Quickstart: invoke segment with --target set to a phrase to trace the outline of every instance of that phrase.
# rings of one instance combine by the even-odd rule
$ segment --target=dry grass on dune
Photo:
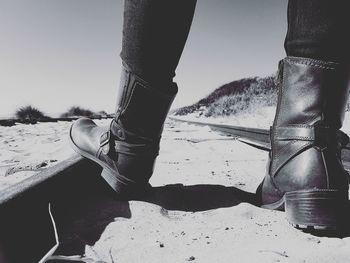
[[[275,106],[277,101],[277,89],[275,83],[274,77],[271,76],[266,78],[258,79],[250,85],[243,90],[232,95],[226,95],[218,99],[214,102],[208,106],[204,114],[207,117],[230,116],[244,111],[258,109],[265,106]]]
[[[278,91],[276,80],[276,74],[275,74],[262,78],[256,77],[240,79],[223,85],[215,90],[206,97],[191,105],[176,109],[171,112],[175,115],[182,116],[189,114],[195,113],[196,115],[208,117],[222,117],[234,115],[238,113],[253,112],[260,109],[263,107],[276,106]],[[350,111],[350,99],[346,106],[346,111]]]
[[[227,116],[235,114],[251,108],[256,108],[262,106],[272,106],[276,104],[277,98],[276,75],[272,75],[264,78],[253,77],[255,78],[246,78],[228,83],[220,87],[204,98],[192,105],[180,108],[175,111],[175,115],[184,115],[200,111],[207,117]]]

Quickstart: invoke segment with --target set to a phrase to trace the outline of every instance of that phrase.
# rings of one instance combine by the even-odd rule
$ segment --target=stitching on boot
[[[321,153],[323,164],[325,171],[326,177],[327,183],[326,181],[327,187],[328,188],[330,188],[330,180],[328,171],[327,166],[327,165],[323,151]]]
[[[283,93],[286,75],[284,62],[282,62],[281,67],[279,70],[282,70],[282,79],[280,80],[279,87],[279,98],[281,98],[278,105],[277,104],[276,118],[273,124],[273,138],[270,138],[272,142],[271,144],[272,156],[272,161],[271,159],[272,164],[271,165],[269,171],[274,170],[273,168],[274,166],[274,161],[276,157],[275,148],[276,150],[276,142],[274,138],[276,137],[277,131],[276,127],[279,122],[280,114],[280,108],[283,107],[283,102],[284,100],[282,94],[283,96]]]
[[[341,64],[334,62],[328,62],[312,59],[304,59],[296,57],[287,57],[286,60],[291,63],[294,64],[305,65],[315,67],[332,70],[337,69],[335,68]]]
[[[314,67],[320,68],[322,69],[333,70],[337,69],[334,67],[330,67],[319,65],[313,63],[299,62],[291,62],[294,64],[304,65]]]
[[[272,172],[273,176],[277,176],[277,174],[283,166],[289,162],[289,161],[302,152],[308,149],[313,146],[313,142],[311,143],[306,143],[294,150],[292,154],[291,154],[282,162],[277,166],[276,159],[272,160],[274,161],[273,166]],[[280,156],[287,151],[288,151],[287,146],[291,146],[291,145],[296,143],[300,141],[295,140],[283,147],[281,151],[280,150],[276,156]]]
[[[338,65],[341,63],[337,62],[331,61],[326,61],[318,59],[310,58],[300,57],[292,56],[288,56],[284,59],[288,60],[305,61],[311,61],[318,64],[331,65]]]
[[[285,152],[287,147],[297,142],[298,141],[294,140],[290,142],[285,145],[280,149],[279,148],[278,153],[276,149],[275,151],[276,153],[275,155],[272,159],[273,165],[272,164],[273,168],[272,166],[273,169],[271,170],[275,170],[276,162],[275,162],[277,158],[278,158],[280,154]]]
[[[308,128],[313,128],[313,125],[303,124],[286,124],[288,125],[284,125],[284,127],[293,127]]]

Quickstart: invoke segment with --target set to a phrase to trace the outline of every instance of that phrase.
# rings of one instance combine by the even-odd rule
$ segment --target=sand
[[[151,180],[153,186],[173,185],[176,190],[176,184],[184,184],[190,194],[182,196],[172,195],[161,205],[151,204],[146,202],[130,201],[131,218],[115,218],[115,221],[109,224],[97,242],[91,246],[86,246],[86,256],[94,261],[111,262],[253,262],[261,263],[278,262],[347,262],[350,258],[350,238],[338,238],[316,237],[293,228],[286,221],[283,212],[264,210],[249,203],[249,194],[240,192],[238,189],[253,193],[263,177],[267,157],[265,152],[260,151],[225,136],[221,136],[205,127],[168,122],[166,126],[160,154],[154,175]],[[171,198],[184,198],[181,206],[172,206]]]
[[[265,210],[257,207],[250,203],[252,196],[249,192],[254,192],[264,175],[267,157],[267,153],[253,148],[212,131],[207,127],[201,127],[167,120],[161,144],[161,150],[151,182],[153,186],[168,186],[172,189],[161,204],[137,201],[129,201],[131,218],[116,217],[113,222],[109,223],[96,243],[92,245],[86,245],[84,258],[86,262],[209,262],[267,262],[350,262],[350,237],[338,238],[319,237],[304,233],[290,226],[285,219],[283,212]],[[70,123],[66,122],[58,123],[42,123],[34,125],[18,125],[11,127],[0,127],[1,150],[0,155],[1,160],[0,189],[30,176],[74,154],[67,142],[67,135]],[[9,168],[31,167],[31,171],[9,173]],[[171,198],[181,198],[181,205],[174,205]],[[251,123],[255,120],[251,117],[239,124]],[[176,191],[179,187],[183,189],[180,196]],[[109,122],[105,120],[99,123]]]
[[[0,191],[25,179],[72,156],[74,152],[69,145],[68,140],[68,133],[71,122],[53,122],[51,123],[25,124],[19,124],[9,127],[0,126]],[[98,123],[106,123],[110,120],[99,120]]]

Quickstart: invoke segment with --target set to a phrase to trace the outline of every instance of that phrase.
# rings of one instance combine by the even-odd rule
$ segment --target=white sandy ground
[[[10,127],[6,127],[0,126],[0,191],[8,186],[13,185],[37,173],[46,168],[54,165],[72,156],[74,152],[70,147],[68,141],[68,133],[71,122],[52,122],[52,123],[24,124],[20,124]],[[105,123],[109,120],[101,120],[96,123]]]
[[[316,237],[299,231],[291,227],[284,218],[284,213],[261,209],[247,203],[232,204],[227,207],[198,212],[171,211],[156,205],[137,201],[130,201],[131,219],[119,218],[107,226],[99,241],[95,245],[86,247],[86,257],[105,262],[205,262],[255,262],[259,263],[282,262],[350,262],[350,238],[326,238]],[[157,186],[180,183],[188,186],[204,184],[238,188],[253,193],[263,177],[266,161],[266,153],[252,148],[225,136],[221,136],[205,127],[169,122],[166,126],[161,146],[161,150],[154,175],[151,180],[152,185]],[[236,194],[232,190],[232,200]]]
[[[223,207],[195,212],[168,210],[157,205],[138,201],[129,201],[131,218],[117,218],[108,225],[98,241],[93,246],[86,246],[85,257],[92,260],[87,262],[193,262],[256,262],[260,263],[281,262],[350,262],[350,238],[330,238],[313,236],[294,229],[287,223],[282,212],[264,210],[247,203],[236,202],[237,192],[234,187],[253,193],[263,177],[267,158],[266,152],[260,151],[212,131],[208,128],[170,121],[166,122],[160,153],[151,185],[160,186],[179,183],[187,186],[202,185],[209,185],[208,196],[203,196],[203,191],[198,190],[198,200],[213,195],[210,185],[219,185],[214,189],[226,189],[226,197],[233,200],[224,206],[225,200],[216,200],[214,207]],[[32,175],[33,172],[19,172],[4,176],[6,170],[11,167],[20,167],[27,163],[30,168],[47,160],[48,166],[56,163],[49,160],[61,161],[73,153],[67,142],[67,135],[70,123],[65,122],[30,125],[18,125],[11,127],[0,127],[1,150],[0,154],[1,162],[0,189]],[[239,123],[228,122],[237,125],[244,125],[263,122],[252,116],[248,116]],[[189,200],[187,211],[191,211],[191,203],[197,200]],[[272,116],[265,116],[266,121]]]

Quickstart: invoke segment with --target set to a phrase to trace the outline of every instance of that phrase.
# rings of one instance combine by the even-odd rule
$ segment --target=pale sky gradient
[[[20,106],[31,104],[49,114],[62,113],[74,104],[96,110],[106,110],[112,113],[115,107],[115,96],[119,81],[121,61],[119,55],[121,49],[123,1],[119,0],[0,0],[0,87],[1,91],[0,102],[0,116],[9,116]],[[268,75],[276,71],[278,60],[284,57],[283,43],[286,32],[286,18],[287,0],[198,0],[193,26],[177,71],[176,79],[180,89],[174,104],[174,108],[195,102],[219,86],[230,81],[244,77]]]

